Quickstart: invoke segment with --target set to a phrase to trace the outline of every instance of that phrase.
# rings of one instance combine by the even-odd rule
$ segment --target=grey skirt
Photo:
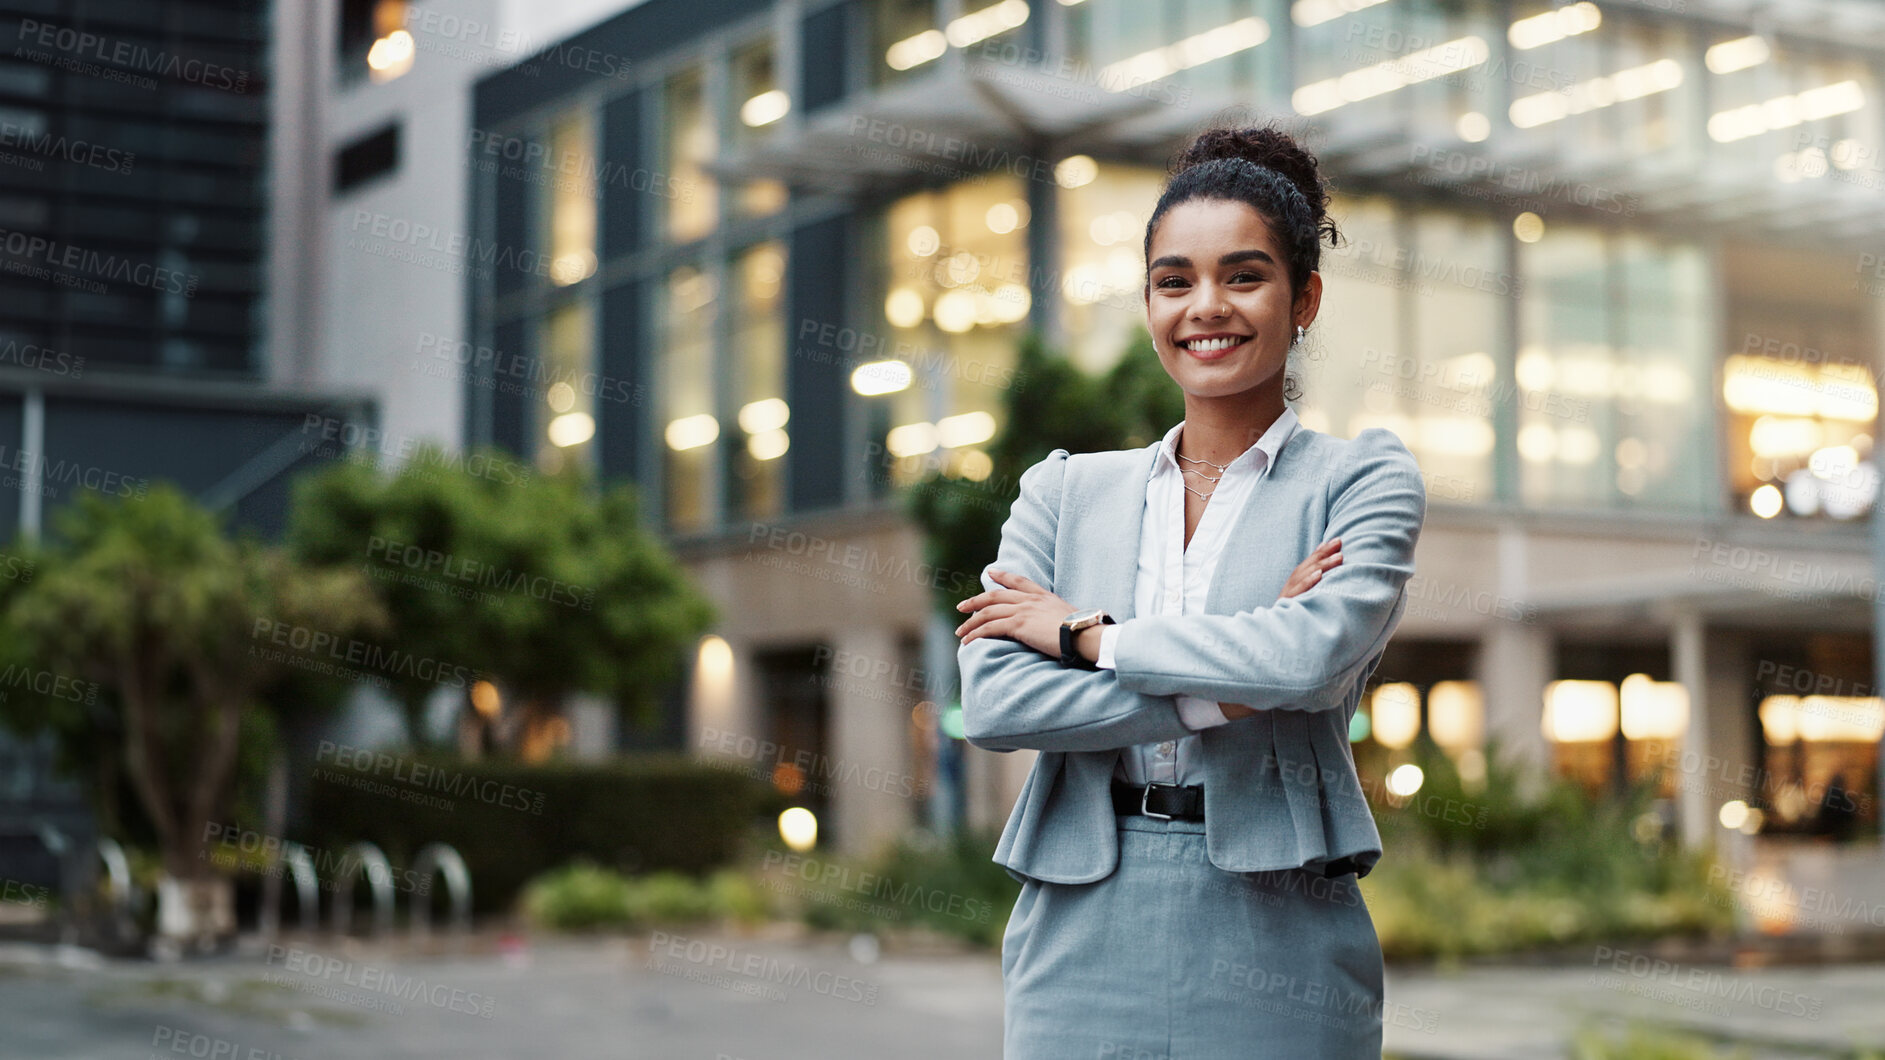
[[[1003,937],[1004,1055],[1008,1060],[1222,1060],[1229,1058],[1380,1060],[1384,963],[1373,924],[1353,874],[1333,879],[1301,870],[1249,873],[1225,872],[1208,861],[1203,823],[1125,815],[1118,817],[1119,865],[1109,877],[1081,885],[1025,880]]]

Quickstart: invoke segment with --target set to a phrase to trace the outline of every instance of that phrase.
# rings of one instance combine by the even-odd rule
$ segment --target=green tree
[[[1058,447],[1078,454],[1148,445],[1184,417],[1183,394],[1161,365],[1149,335],[1142,333],[1110,370],[1098,377],[1090,376],[1061,355],[1050,353],[1038,333],[1028,332],[1019,345],[1014,383],[1003,396],[1007,427],[987,446],[994,470],[980,483],[934,471],[904,490],[907,514],[925,531],[925,560],[937,569],[978,574],[1000,550],[1000,528],[1019,493],[1019,475]],[[953,625],[963,617],[953,606],[961,599],[953,582],[939,586],[931,596],[939,613]]]
[[[291,681],[298,668],[321,665],[318,652],[273,649],[267,633],[282,626],[341,639],[382,619],[359,573],[302,568],[279,549],[226,537],[218,518],[171,484],[161,484],[142,497],[117,499],[90,492],[57,514],[52,542],[25,548],[32,576],[0,582],[0,630],[4,631],[1,722],[18,731],[53,733],[62,763],[89,769],[94,800],[108,829],[119,826],[114,813],[120,776],[127,782],[158,843],[163,869],[158,920],[167,934],[193,938],[233,931],[227,882],[206,855],[211,825],[228,821],[245,738],[273,732],[269,718],[258,713],[268,691]]]
[[[505,691],[497,733],[523,733],[558,715],[567,694],[583,692],[611,697],[634,721],[652,720],[661,688],[674,678],[685,651],[716,619],[711,603],[698,593],[660,538],[641,526],[635,492],[625,485],[599,492],[575,474],[537,475],[499,451],[477,451],[461,459],[425,446],[391,476],[357,464],[341,464],[298,482],[288,538],[294,553],[309,563],[364,571],[391,617],[386,643],[442,665],[418,673],[388,674],[407,716],[409,735],[418,744],[421,713],[442,672],[487,677]]]

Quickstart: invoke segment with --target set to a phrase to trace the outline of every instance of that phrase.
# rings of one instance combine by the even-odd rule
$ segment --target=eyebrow
[[[1258,249],[1247,249],[1228,253],[1217,259],[1220,267],[1247,261],[1259,261],[1273,266],[1277,264],[1274,258],[1265,251]],[[1155,260],[1147,271],[1152,271],[1165,266],[1188,268],[1193,264],[1190,258],[1180,255],[1165,255]]]

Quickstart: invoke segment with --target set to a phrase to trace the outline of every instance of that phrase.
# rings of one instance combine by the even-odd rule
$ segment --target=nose
[[[1227,300],[1213,288],[1201,288],[1193,301],[1191,315],[1192,319],[1216,319],[1229,315],[1229,306]]]

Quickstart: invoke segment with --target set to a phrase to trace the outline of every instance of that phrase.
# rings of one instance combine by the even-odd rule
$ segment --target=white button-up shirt
[[[1299,424],[1295,411],[1287,407],[1259,440],[1227,465],[1213,491],[1205,488],[1206,479],[1182,474],[1183,466],[1195,466],[1209,475],[1216,470],[1206,465],[1180,465],[1175,456],[1184,421],[1167,431],[1149,474],[1135,585],[1134,610],[1135,616],[1203,614],[1207,594],[1234,520]],[[1201,784],[1200,738],[1190,737],[1123,748],[1114,775],[1131,783]],[[1229,722],[1216,701],[1180,694],[1175,698],[1181,718],[1190,729],[1199,730]],[[1187,484],[1211,494],[1187,548],[1184,538]],[[1112,670],[1121,624],[1102,625],[1097,666]]]

